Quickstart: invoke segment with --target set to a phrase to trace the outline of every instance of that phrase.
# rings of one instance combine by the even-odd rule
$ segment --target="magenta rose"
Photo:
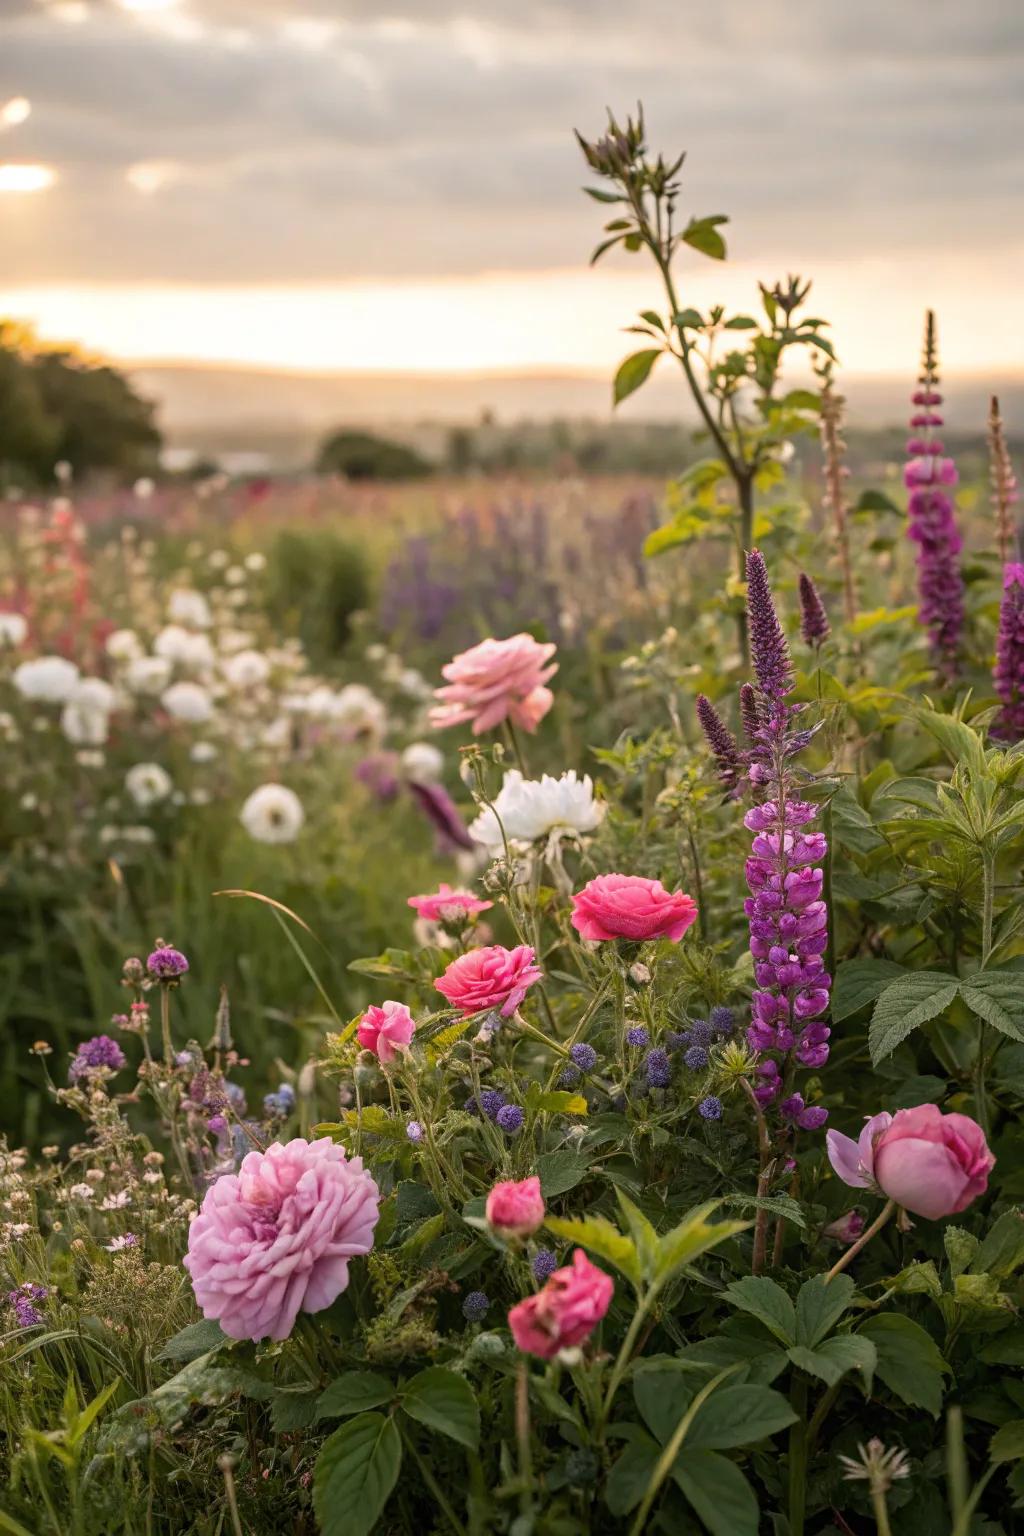
[[[517,1348],[544,1359],[551,1359],[562,1349],[578,1345],[586,1339],[608,1311],[614,1291],[613,1280],[590,1261],[582,1249],[575,1249],[571,1265],[554,1271],[540,1292],[523,1300],[509,1311],[508,1320]]]
[[[549,662],[557,647],[552,643],[540,643],[524,632],[503,640],[489,638],[455,657],[441,669],[447,683],[434,693],[442,702],[431,710],[430,721],[435,729],[471,722],[474,735],[492,729],[506,719],[532,733],[553,704],[553,695],[546,685],[558,668]]]
[[[868,1120],[857,1142],[832,1130],[826,1136],[829,1159],[837,1175],[851,1186],[875,1189],[910,1212],[930,1220],[961,1212],[986,1190],[990,1171],[995,1161],[979,1125],[970,1117],[956,1113],[944,1114],[932,1104],[898,1111],[894,1117],[884,1111]]]
[[[508,1018],[518,1008],[530,986],[543,976],[542,968],[535,963],[535,953],[532,947],[523,945],[511,950],[497,944],[473,949],[454,960],[434,984],[451,1005],[467,1016],[495,1009]]]
[[[189,1229],[185,1267],[189,1269],[197,1302],[205,1317],[218,1320],[224,1333],[236,1339],[288,1338],[299,1310],[312,1313],[328,1307],[347,1286],[349,1259],[371,1252],[378,1215],[379,1189],[359,1158],[347,1159],[344,1150],[327,1138],[310,1142],[298,1137],[286,1144],[272,1143],[264,1153],[252,1151],[243,1159],[238,1174],[223,1175],[211,1185]]]
[[[531,1235],[543,1222],[546,1213],[539,1177],[532,1176],[520,1181],[505,1181],[497,1183],[488,1194],[485,1210],[486,1218],[493,1230],[502,1237],[518,1239]]]
[[[572,925],[585,940],[625,939],[639,941],[663,937],[677,942],[696,919],[697,906],[690,896],[679,891],[669,893],[660,881],[615,873],[595,877],[573,897]]]
[[[434,922],[451,923],[462,922],[492,908],[493,902],[481,900],[470,890],[452,888],[446,883],[441,883],[436,893],[410,897],[407,904],[415,910],[421,918]]]
[[[389,1064],[408,1049],[416,1028],[415,1023],[407,1006],[401,1003],[389,1000],[378,1006],[371,1006],[363,1016],[358,1026],[357,1037],[361,1046],[373,1052],[382,1063]]]

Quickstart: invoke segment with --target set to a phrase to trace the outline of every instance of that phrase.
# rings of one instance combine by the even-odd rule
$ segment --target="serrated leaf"
[[[660,1283],[664,1283],[678,1270],[709,1250],[749,1227],[749,1222],[728,1220],[712,1224],[707,1218],[716,1209],[719,1202],[710,1201],[692,1211],[675,1227],[659,1239],[655,1276]]]
[[[754,1444],[786,1428],[795,1421],[796,1415],[786,1398],[772,1388],[749,1383],[719,1387],[701,1406],[694,1417],[685,1442],[686,1449],[724,1450]]]
[[[165,1343],[157,1354],[156,1359],[184,1363],[195,1359],[201,1355],[214,1352],[221,1347],[232,1342],[223,1332],[218,1322],[213,1319],[202,1319],[183,1328]]]
[[[831,1005],[831,1014],[834,1024],[852,1016],[875,1000],[888,985],[906,970],[901,964],[885,959],[856,959],[842,962],[837,967]]]
[[[804,1346],[796,1346],[787,1352],[793,1364],[824,1381],[829,1386],[835,1385],[847,1372],[857,1369],[863,1372],[868,1388],[877,1363],[877,1352],[872,1341],[857,1334],[840,1334],[826,1339],[812,1349]]]
[[[875,1346],[877,1354],[876,1375],[902,1401],[914,1407],[921,1407],[937,1417],[942,1408],[943,1376],[950,1371],[933,1339],[922,1327],[902,1314],[887,1312],[868,1319],[859,1329],[860,1336],[868,1338]]]
[[[541,1155],[536,1161],[535,1172],[540,1177],[542,1194],[546,1200],[567,1192],[577,1186],[587,1174],[590,1164],[576,1152],[560,1149]]]
[[[976,1015],[1005,1035],[1019,1042],[1024,1042],[1024,974],[1005,970],[976,972],[961,983],[961,995],[968,1008]]]
[[[960,989],[960,982],[946,973],[932,971],[909,972],[889,984],[881,993],[876,1003],[869,1032],[869,1044],[872,1062],[876,1066],[896,1049],[916,1028],[941,1014],[956,998]]]
[[[613,386],[613,401],[617,405],[643,385],[661,354],[661,349],[645,349],[629,355],[620,365],[615,376]]]
[[[314,1470],[313,1499],[321,1536],[370,1536],[396,1483],[402,1459],[402,1443],[394,1421],[377,1413],[364,1413],[349,1421],[333,1433],[323,1445]]]
[[[1024,1263],[1024,1212],[1014,1209],[1002,1214],[988,1230],[970,1264],[972,1272],[989,1275],[997,1279],[1007,1278]]]
[[[443,1367],[431,1367],[422,1371],[402,1387],[401,1407],[404,1411],[419,1422],[474,1450],[479,1446],[480,1416],[475,1394],[466,1380],[454,1372]]]
[[[792,1300],[776,1282],[766,1277],[749,1276],[731,1283],[723,1292],[723,1299],[760,1321],[776,1339],[788,1347],[796,1342],[796,1313]]]
[[[1010,1421],[1000,1427],[990,1443],[990,1458],[995,1462],[1017,1460],[1024,1456],[1024,1418]]]
[[[641,1280],[640,1263],[634,1243],[603,1216],[594,1216],[582,1219],[565,1219],[548,1216],[545,1223],[546,1227],[557,1236],[591,1251],[614,1266],[634,1285],[639,1285]]]
[[[339,1377],[327,1386],[317,1400],[316,1419],[345,1416],[360,1413],[386,1403],[396,1395],[396,1387],[389,1379],[375,1372],[351,1371]]]
[[[673,1467],[673,1479],[712,1536],[757,1536],[760,1520],[757,1498],[751,1485],[742,1471],[733,1461],[713,1451],[684,1448]]]
[[[621,1188],[616,1188],[616,1197],[635,1245],[644,1278],[649,1280],[654,1277],[657,1268],[659,1249],[659,1238],[655,1229],[647,1217],[628,1197]]]
[[[796,1343],[812,1349],[831,1332],[838,1320],[850,1306],[855,1290],[855,1284],[851,1277],[841,1273],[830,1281],[823,1275],[814,1276],[802,1285],[796,1300]]]

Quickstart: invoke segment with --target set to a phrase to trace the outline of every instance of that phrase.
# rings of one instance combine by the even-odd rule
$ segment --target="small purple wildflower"
[[[564,1089],[570,1089],[576,1086],[581,1080],[581,1073],[578,1067],[572,1064],[569,1064],[564,1067],[559,1076],[558,1082],[560,1087]]]
[[[147,961],[147,969],[151,977],[166,983],[174,983],[189,970],[189,962],[182,952],[170,946],[161,945],[150,954]]]
[[[697,1019],[691,1022],[688,1034],[688,1042],[693,1045],[700,1045],[707,1046],[711,1044],[713,1037],[713,1032],[709,1021],[702,1019]]]
[[[598,1059],[597,1051],[590,1045],[586,1043],[577,1043],[570,1048],[569,1055],[576,1066],[583,1072],[591,1071],[596,1064]]]
[[[224,1115],[218,1113],[210,1116],[207,1122],[207,1129],[214,1134],[218,1134],[226,1129],[228,1122]]]
[[[821,646],[829,637],[831,630],[829,619],[820,595],[811,577],[801,571],[799,578],[799,594],[801,610],[801,636],[806,644],[816,648]]]
[[[654,1048],[648,1052],[645,1062],[645,1067],[648,1083],[653,1087],[663,1088],[668,1086],[671,1081],[671,1066],[667,1052],[661,1048]]]
[[[723,1108],[721,1099],[714,1095],[709,1095],[698,1104],[698,1112],[702,1118],[708,1121],[717,1121],[722,1118]]]
[[[706,1048],[700,1045],[692,1045],[686,1052],[684,1056],[684,1064],[690,1070],[695,1072],[704,1070],[708,1066],[709,1054]]]
[[[499,1128],[509,1136],[517,1136],[522,1130],[525,1118],[523,1111],[519,1106],[507,1104],[498,1110],[495,1121]]]
[[[531,1267],[535,1279],[542,1284],[548,1279],[558,1266],[557,1255],[552,1251],[541,1247],[536,1254],[532,1261]]]
[[[802,1095],[798,1091],[780,1103],[779,1112],[782,1118],[805,1130],[818,1130],[825,1124],[828,1118],[828,1110],[822,1106],[806,1106]]]
[[[1024,563],[1006,562],[1003,572],[1003,591],[1000,608],[994,677],[997,694],[1002,702],[1002,709],[990,733],[1004,742],[1013,743],[1024,737]]]
[[[35,1303],[45,1301],[49,1294],[47,1288],[28,1282],[8,1293],[7,1299],[15,1314],[16,1325],[20,1328],[27,1328],[40,1325],[44,1320]]]
[[[295,1091],[290,1083],[281,1083],[275,1091],[265,1096],[263,1102],[264,1113],[268,1116],[274,1118],[285,1118],[293,1110],[295,1103]]]
[[[410,1120],[406,1126],[406,1137],[411,1143],[416,1144],[422,1140],[424,1134],[422,1124],[415,1120]]]
[[[112,1241],[104,1246],[109,1252],[117,1252],[137,1247],[139,1243],[138,1236],[130,1231],[122,1235],[114,1237]]]
[[[713,1030],[720,1035],[730,1034],[734,1030],[736,1022],[734,1010],[726,1005],[718,1005],[710,1010],[709,1022]]]
[[[483,1088],[480,1093],[478,1101],[471,1100],[467,1107],[482,1113],[488,1119],[495,1121],[506,1100],[506,1096],[501,1090],[490,1088]]]
[[[741,759],[739,747],[735,739],[709,699],[702,693],[696,697],[696,711],[698,720],[716,764],[719,778],[723,785],[730,790],[735,788],[741,777]]]
[[[632,1047],[639,1048],[645,1047],[649,1042],[649,1034],[647,1028],[641,1025],[628,1028],[625,1037],[627,1044]]]
[[[669,1030],[665,1036],[666,1044],[669,1050],[676,1051],[684,1048],[690,1043],[691,1037],[689,1031],[681,1031]]]
[[[116,1041],[105,1035],[100,1035],[80,1044],[70,1064],[68,1073],[69,1081],[74,1083],[94,1072],[107,1071],[115,1072],[124,1067],[126,1060],[125,1055]]]
[[[746,554],[747,594],[751,656],[757,684],[769,701],[782,700],[792,687],[792,666],[784,634],[774,606],[764,558],[759,550],[755,549]]]
[[[465,1296],[462,1305],[463,1316],[470,1322],[478,1322],[484,1318],[490,1307],[490,1300],[483,1291],[472,1291]]]

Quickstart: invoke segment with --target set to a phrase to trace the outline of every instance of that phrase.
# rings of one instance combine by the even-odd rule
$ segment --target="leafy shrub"
[[[359,431],[340,431],[326,439],[319,452],[316,467],[319,472],[341,474],[353,480],[399,480],[418,479],[430,474],[432,466],[419,454],[408,446]]]
[[[352,616],[367,606],[370,598],[369,566],[361,547],[327,529],[284,530],[275,536],[268,553],[267,586],[267,608],[272,620],[283,629],[298,634],[310,655],[320,665],[338,660],[350,638]]]

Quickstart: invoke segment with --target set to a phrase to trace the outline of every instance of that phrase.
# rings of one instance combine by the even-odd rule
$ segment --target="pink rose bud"
[[[480,1012],[498,1009],[507,1018],[519,1007],[529,987],[542,977],[543,971],[535,962],[535,953],[532,947],[523,945],[511,950],[495,945],[472,949],[452,962],[434,984],[451,1005],[467,1017]]]
[[[486,1219],[497,1235],[507,1238],[519,1239],[529,1236],[539,1228],[545,1217],[545,1205],[542,1197],[539,1177],[533,1176],[520,1181],[505,1181],[497,1183],[488,1194],[485,1211]]]
[[[533,732],[553,704],[553,695],[546,685],[558,668],[550,661],[557,647],[551,643],[540,643],[527,633],[521,633],[504,640],[489,638],[455,657],[441,669],[447,684],[434,692],[441,702],[430,711],[430,724],[436,729],[471,722],[474,735],[491,729],[508,719],[528,732]]]
[[[824,1235],[845,1244],[849,1244],[855,1241],[862,1235],[865,1225],[864,1217],[857,1210],[852,1210],[825,1226]]]
[[[592,1263],[581,1249],[575,1249],[571,1265],[554,1271],[541,1291],[523,1300],[509,1311],[508,1320],[517,1348],[544,1359],[551,1359],[562,1350],[581,1344],[590,1334],[607,1312],[614,1292],[614,1284],[610,1277]]]
[[[493,906],[492,902],[479,899],[472,891],[453,888],[446,883],[441,883],[436,893],[408,898],[407,904],[415,910],[422,919],[434,922],[464,924],[477,915]]]
[[[894,1117],[884,1111],[868,1120],[857,1142],[832,1130],[826,1136],[828,1155],[834,1171],[850,1186],[875,1189],[914,1215],[936,1220],[962,1211],[985,1191],[994,1159],[979,1125],[970,1117],[956,1113],[943,1114],[935,1104],[898,1111]]]
[[[407,1051],[415,1031],[416,1025],[407,1006],[396,1001],[386,1001],[380,1006],[371,1006],[364,1015],[359,1024],[357,1034],[360,1045],[374,1053],[382,1063],[391,1064],[399,1054]]]
[[[677,942],[696,919],[697,906],[690,896],[679,891],[669,893],[659,880],[614,873],[596,877],[573,897],[572,925],[585,940],[627,939],[635,942],[663,937]]]

